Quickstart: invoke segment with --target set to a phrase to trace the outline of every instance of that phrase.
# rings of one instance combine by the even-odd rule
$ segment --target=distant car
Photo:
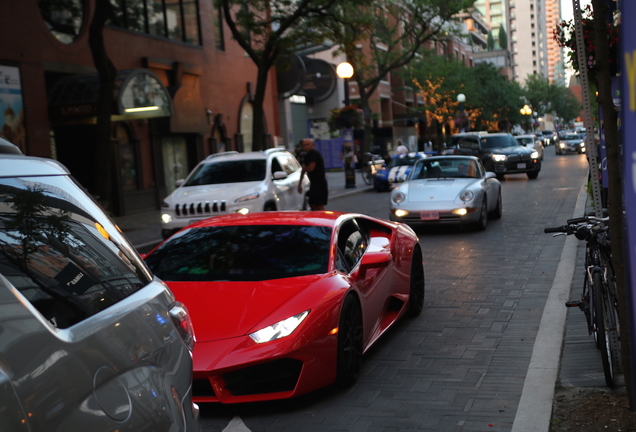
[[[387,191],[394,187],[399,183],[403,182],[409,175],[413,165],[416,161],[428,156],[422,152],[412,152],[414,153],[398,154],[392,156],[389,163],[376,171],[373,177],[373,183],[375,191]]]
[[[0,399],[2,403],[0,431],[200,431],[198,407],[192,403],[192,352],[195,340],[187,308],[176,300],[166,285],[154,276],[125,237],[99,207],[71,177],[69,171],[56,161],[12,154],[0,154]]]
[[[455,155],[470,155],[478,157],[482,162],[487,171],[494,172],[499,180],[503,179],[504,175],[511,174],[525,173],[531,179],[536,179],[541,169],[541,162],[539,153],[535,150],[519,144],[511,134],[507,133],[489,133],[487,134],[475,134],[477,135],[466,134],[458,141],[457,146],[454,152]]]
[[[424,305],[425,285],[421,246],[415,233],[407,226],[359,214],[311,211],[307,212],[266,212],[243,215],[237,214],[210,218],[182,230],[160,245],[145,258],[149,267],[170,286],[177,298],[188,306],[197,336],[194,358],[194,402],[236,403],[280,399],[298,396],[335,382],[344,386],[352,385],[358,377],[363,354],[394,324],[405,314],[419,315]]]
[[[564,134],[559,141],[559,142],[555,149],[555,153],[558,155],[562,155],[568,152],[575,152],[581,154],[586,152],[586,149],[584,139],[580,134],[574,133],[570,133],[568,134]]]
[[[515,138],[520,144],[525,146],[531,148],[535,149],[539,154],[541,160],[544,161],[544,145],[538,140],[534,134],[523,135],[515,136]]]
[[[297,192],[301,169],[300,164],[290,152],[280,148],[274,148],[263,151],[242,153],[234,151],[210,155],[196,166],[186,179],[177,181],[177,187],[162,203],[161,215],[162,235],[164,239],[193,222],[210,217],[238,212],[241,213],[282,210],[300,210],[306,208],[306,195],[310,187],[308,176],[303,177],[302,195]]]
[[[556,131],[548,130],[543,130],[542,133],[544,137],[543,145],[545,146],[554,145],[558,142],[558,134]]]
[[[435,156],[417,161],[409,178],[391,193],[390,206],[390,220],[414,225],[419,224],[453,223],[458,224],[472,224],[479,230],[484,230],[487,226],[489,215],[496,219],[502,216],[503,207],[501,195],[501,185],[494,173],[486,171],[480,160],[475,157],[450,155],[452,156]]]

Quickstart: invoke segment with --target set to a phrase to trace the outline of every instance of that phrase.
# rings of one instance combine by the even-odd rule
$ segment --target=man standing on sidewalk
[[[328,200],[328,186],[326,177],[324,161],[321,154],[315,149],[313,140],[307,138],[302,141],[302,146],[305,153],[302,163],[302,169],[298,186],[298,192],[302,194],[302,181],[306,172],[311,183],[308,195],[309,199],[309,204],[312,210],[324,210]]]

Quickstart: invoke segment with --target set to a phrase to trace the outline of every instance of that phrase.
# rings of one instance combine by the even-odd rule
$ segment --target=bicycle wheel
[[[615,374],[621,372],[621,360],[620,337],[618,315],[616,296],[616,289],[614,281],[608,277],[606,288],[603,292],[604,322],[606,337],[606,342],[609,350],[608,354]]]
[[[362,178],[364,182],[368,185],[372,185],[373,180],[370,169],[367,165],[367,167],[362,167],[361,170]]]
[[[614,386],[614,374],[613,365],[611,359],[609,343],[605,326],[603,292],[603,284],[602,275],[598,272],[593,273],[593,284],[592,288],[594,297],[594,303],[593,305],[596,317],[597,339],[601,346],[600,352],[605,380],[608,387],[613,388]]]

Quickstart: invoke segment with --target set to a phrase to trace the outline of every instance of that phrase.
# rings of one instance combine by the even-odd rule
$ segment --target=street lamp
[[[527,104],[522,108],[520,109],[520,113],[523,115],[528,115],[528,116],[532,115],[532,110]]]
[[[468,130],[469,130],[469,122],[465,112],[465,106],[464,104],[466,100],[466,96],[462,93],[461,93],[457,95],[457,100],[459,104],[460,114],[460,132],[464,132]]]
[[[533,120],[533,123],[532,127],[533,129],[533,133],[534,131],[535,125],[537,122],[538,114],[535,110],[533,113],[534,122]]]
[[[355,169],[355,152],[353,136],[353,129],[345,129],[343,132],[343,140],[342,155],[341,155],[344,165],[345,181],[345,188],[356,188]],[[353,76],[354,70],[352,65],[347,62],[342,62],[337,66],[336,71],[337,75],[344,80],[344,104],[347,108],[350,104],[349,89],[348,80]]]
[[[344,79],[344,106],[350,106],[349,90],[348,81],[353,75],[354,71],[353,67],[350,63],[346,62],[342,62],[336,67],[336,72],[339,77]]]

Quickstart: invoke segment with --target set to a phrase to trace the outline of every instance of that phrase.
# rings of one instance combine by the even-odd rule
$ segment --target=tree
[[[338,0],[249,0],[217,0],[216,5],[222,8],[224,18],[234,38],[256,65],[257,73],[253,105],[253,150],[265,149],[265,121],[263,105],[270,70],[278,60],[293,52],[298,47],[305,43],[315,42],[324,39],[309,22],[313,19],[323,18],[329,15],[331,9]]]
[[[411,63],[409,67],[410,79],[419,90],[419,94],[426,102],[427,121],[435,120],[452,124],[457,110],[456,95],[462,92],[466,97],[466,107],[471,123],[471,130],[497,130],[508,129],[504,125],[519,123],[522,119],[519,110],[523,105],[523,90],[518,83],[506,79],[495,66],[489,63],[481,63],[472,68],[456,60],[440,56],[433,56],[420,59]],[[452,132],[457,132],[454,127]]]
[[[448,33],[456,30],[450,23],[456,14],[472,6],[474,0],[374,0],[365,2],[363,6],[344,1],[334,8],[332,19],[316,22],[330,39],[340,47],[336,53],[345,53],[348,62],[352,64],[355,72],[353,78],[357,84],[360,98],[359,103],[365,114],[365,129],[363,146],[364,152],[369,151],[371,139],[371,118],[370,99],[382,80],[386,79],[387,74],[406,66],[419,54],[424,52],[423,48],[428,42],[448,38]],[[359,49],[357,44],[363,44],[363,48]]]
[[[487,35],[487,51],[493,51],[495,46],[495,42],[493,34],[492,35],[492,30],[489,30],[488,34]]]
[[[498,36],[499,40],[499,45],[501,49],[508,49],[508,41],[507,34],[503,25],[502,23],[499,28],[499,32]]]
[[[110,13],[111,6],[109,0],[96,0],[94,14],[89,29],[89,43],[94,63],[99,75],[99,94],[97,110],[97,121],[95,133],[95,162],[97,183],[95,192],[103,206],[109,210],[113,210],[113,172],[114,168],[112,144],[110,139],[112,106],[114,96],[115,82],[117,71],[109,57],[105,47],[103,32],[105,23]]]

